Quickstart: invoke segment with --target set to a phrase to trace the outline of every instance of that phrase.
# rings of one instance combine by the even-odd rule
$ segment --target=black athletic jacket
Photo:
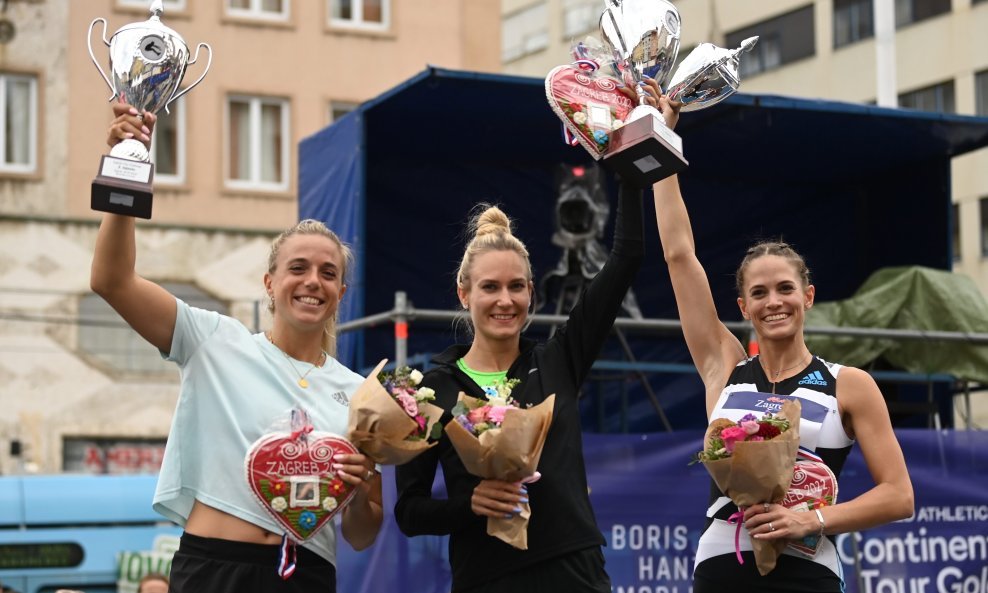
[[[471,512],[470,497],[479,480],[467,472],[445,434],[437,445],[396,470],[398,497],[394,512],[400,529],[408,536],[450,534],[449,551],[454,593],[472,588],[516,570],[574,551],[606,543],[595,521],[588,495],[577,397],[581,386],[610,331],[622,301],[639,268],[643,257],[641,191],[621,188],[616,218],[614,244],[605,266],[588,286],[570,313],[568,322],[543,345],[522,337],[521,352],[506,374],[521,381],[510,394],[523,405],[540,403],[552,393],[556,395],[553,420],[539,464],[542,480],[528,486],[532,514],[528,528],[528,550],[522,552],[486,534],[486,519]],[[455,365],[467,352],[469,345],[454,345],[433,359],[437,366],[426,373],[422,384],[436,390],[436,404],[444,409],[443,424],[452,420],[451,412],[460,391],[476,397],[484,397],[481,388]],[[448,499],[430,498],[438,462],[442,464]]]

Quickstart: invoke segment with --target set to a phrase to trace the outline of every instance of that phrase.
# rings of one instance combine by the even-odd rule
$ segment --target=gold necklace
[[[309,383],[306,378],[314,369],[322,366],[325,362],[328,355],[325,351],[321,352],[320,358],[317,364],[313,364],[305,373],[300,373],[292,360],[292,358],[274,342],[270,333],[265,333],[265,335],[271,344],[275,346],[279,350],[289,363],[298,378],[297,384],[304,389],[308,387]]]
[[[779,376],[783,373],[803,365],[812,356],[811,353],[807,352],[806,356],[800,359],[796,364],[786,368],[779,370],[774,373],[774,380],[769,380],[772,384],[772,392],[773,396],[776,392],[776,388]]]

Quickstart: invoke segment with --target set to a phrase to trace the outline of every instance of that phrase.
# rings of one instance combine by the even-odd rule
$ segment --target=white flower
[[[435,399],[435,392],[433,389],[426,387],[421,387],[416,392],[416,399],[420,401],[432,400]]]
[[[337,500],[332,497],[327,497],[323,499],[322,504],[323,509],[329,512],[331,512],[337,508],[338,504]]]
[[[492,397],[488,397],[488,402],[492,407],[497,406],[507,406],[507,397],[494,396]]]
[[[416,369],[412,369],[409,375],[410,382],[414,385],[418,385],[422,381],[423,377],[423,373]]]
[[[611,125],[612,130],[616,130],[620,128],[624,125],[623,121],[619,119],[615,119],[612,123],[612,127]]]
[[[580,125],[586,123],[587,117],[586,113],[581,111],[573,113],[573,121]]]
[[[277,512],[284,512],[287,508],[288,505],[287,502],[283,496],[279,496],[272,499],[270,503],[272,508]]]

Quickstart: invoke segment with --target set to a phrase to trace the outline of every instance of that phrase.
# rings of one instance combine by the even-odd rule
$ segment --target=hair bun
[[[506,214],[496,206],[490,206],[476,216],[474,225],[476,237],[498,233],[505,233],[510,234],[511,230],[511,224],[510,220]]]

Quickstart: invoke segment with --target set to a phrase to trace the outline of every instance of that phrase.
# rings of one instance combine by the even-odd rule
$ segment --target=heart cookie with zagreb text
[[[257,440],[250,448],[245,458],[246,477],[251,490],[260,504],[285,530],[289,537],[302,543],[314,535],[339,512],[343,509],[356,492],[355,487],[343,481],[332,468],[336,454],[356,454],[358,450],[346,439],[331,433],[313,431],[300,434],[284,432],[268,434]]]
[[[780,504],[796,512],[811,512],[822,507],[836,504],[838,489],[837,479],[831,469],[826,465],[819,461],[800,459],[795,463],[792,480],[789,488]],[[815,555],[822,541],[822,537],[816,534],[812,534],[799,540],[793,540],[788,543],[788,547],[806,556],[811,557]]]
[[[551,70],[545,80],[546,97],[551,108],[562,121],[569,134],[598,161],[609,146],[612,131],[621,127],[634,107],[633,101],[619,89],[619,81],[609,76],[595,75],[580,67],[573,65],[562,65]]]

